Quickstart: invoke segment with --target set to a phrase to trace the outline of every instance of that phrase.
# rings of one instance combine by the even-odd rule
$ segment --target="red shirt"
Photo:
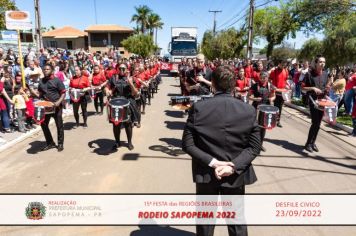
[[[151,76],[155,76],[156,74],[156,69],[154,67],[150,69],[150,74]]]
[[[245,77],[247,78],[251,78],[252,77],[253,69],[252,65],[248,66],[247,65],[244,69],[245,73]]]
[[[240,91],[243,91],[245,87],[249,87],[250,83],[250,79],[248,78],[243,78],[245,79],[240,80],[242,79],[236,79],[236,87],[238,87],[242,90]]]
[[[260,75],[261,71],[253,71],[251,79],[252,78],[256,83],[260,81]]]
[[[356,86],[356,73],[354,73],[348,81],[346,85],[345,90],[347,91],[351,89],[355,86]]]
[[[0,111],[8,109],[6,107],[5,101],[6,99],[5,97],[1,95],[0,98]],[[2,82],[0,82],[0,95],[4,89],[4,83]]]
[[[141,81],[145,81],[146,80],[146,76],[145,72],[140,72],[142,73],[139,73],[137,77],[141,79]]]
[[[145,80],[149,80],[151,76],[150,71],[148,68],[147,70],[145,70],[144,74],[145,72]]]
[[[26,101],[26,116],[29,117],[34,117],[34,107],[33,100],[30,96],[28,99],[28,101]]]
[[[106,69],[105,71],[105,75],[107,79],[108,79],[112,78],[114,74],[117,74],[117,70],[113,68],[111,69]]]
[[[106,78],[104,74],[105,73],[100,72],[97,74],[93,74],[92,79],[92,85],[97,86],[97,85],[101,85],[102,83],[106,82],[107,79]]]
[[[84,76],[79,77],[75,76],[71,79],[70,83],[70,87],[72,88],[81,89],[85,88],[90,87],[90,83],[88,77]]]
[[[272,71],[271,70],[270,79],[272,80],[272,84],[279,89],[283,89],[286,88],[286,82],[288,78],[288,71],[285,69],[280,70],[280,69],[277,68]]]
[[[142,85],[140,81],[139,75],[135,76],[133,76],[133,77],[135,84],[136,88],[139,89],[140,89]]]

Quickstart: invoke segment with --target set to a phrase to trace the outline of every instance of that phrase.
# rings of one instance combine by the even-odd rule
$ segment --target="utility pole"
[[[223,11],[219,10],[209,10],[210,13],[214,13],[214,17],[213,28],[213,34],[215,37],[216,29],[216,13],[220,13]]]
[[[35,35],[37,47],[38,50],[42,48],[43,48],[42,36],[41,31],[41,20],[40,9],[40,5],[39,1],[41,0],[34,0],[35,10]]]
[[[250,4],[249,19],[248,37],[247,57],[248,59],[252,59],[252,54],[253,36],[253,27],[254,9],[254,0],[250,0]]]
[[[97,13],[96,0],[94,0],[94,4],[95,18],[95,24],[97,24]]]

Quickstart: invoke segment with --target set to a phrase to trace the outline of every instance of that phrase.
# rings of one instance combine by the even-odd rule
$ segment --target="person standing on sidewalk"
[[[318,133],[324,113],[324,111],[317,109],[314,104],[314,100],[321,99],[325,98],[327,92],[327,88],[329,84],[328,74],[327,71],[324,71],[326,61],[323,56],[317,56],[315,60],[315,67],[310,70],[304,77],[303,85],[303,89],[307,91],[307,95],[310,97],[308,102],[311,116],[311,127],[310,127],[307,141],[305,145],[305,149],[309,152],[315,151],[318,152],[319,150],[315,143],[317,138]]]

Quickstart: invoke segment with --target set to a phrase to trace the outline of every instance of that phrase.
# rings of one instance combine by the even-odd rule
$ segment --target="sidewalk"
[[[40,125],[35,125],[37,126],[36,129],[34,129],[30,130],[25,133],[21,133],[17,131],[15,131],[11,133],[0,133],[0,153],[3,151],[19,142],[20,142],[30,137],[35,135],[41,131],[41,129]],[[73,113],[72,111],[68,113],[63,113],[63,119],[64,119],[73,115]],[[54,124],[54,120],[52,119],[51,118],[50,125]]]

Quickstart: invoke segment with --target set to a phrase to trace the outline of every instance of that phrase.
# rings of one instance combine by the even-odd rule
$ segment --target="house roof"
[[[92,25],[88,27],[83,31],[88,32],[133,32],[133,28],[132,30],[131,28],[118,25],[111,25],[107,24],[109,25]]]
[[[63,38],[75,38],[87,36],[87,33],[75,28],[68,26],[64,26],[64,27],[49,31],[42,34],[42,37],[46,37]]]

